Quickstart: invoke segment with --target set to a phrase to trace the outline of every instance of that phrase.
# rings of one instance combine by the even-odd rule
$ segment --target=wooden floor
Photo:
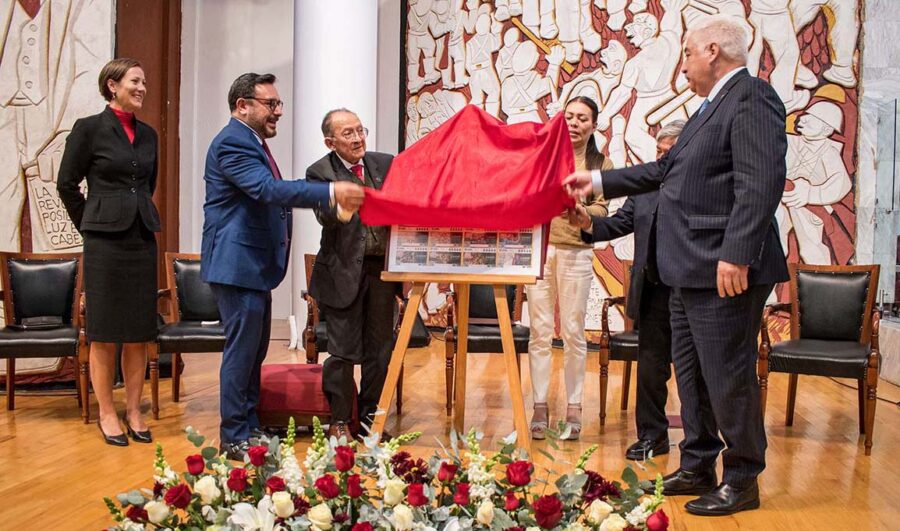
[[[783,426],[787,378],[777,374],[770,379],[767,469],[761,477],[762,509],[723,518],[701,518],[688,515],[682,508],[688,497],[669,498],[665,508],[676,530],[749,530],[900,529],[900,450],[900,409],[895,404],[900,398],[900,388],[880,381],[878,394],[895,403],[878,402],[873,454],[866,458],[858,431],[856,391],[824,378],[801,378],[794,427]],[[99,529],[111,524],[101,497],[151,485],[154,445],[135,445],[120,449],[103,444],[96,425],[83,425],[73,397],[17,395],[17,411],[0,413],[0,529]],[[183,459],[193,449],[183,436],[183,427],[192,426],[213,439],[218,433],[218,355],[186,355],[182,402],[171,402],[169,379],[161,381],[161,419],[150,424],[154,437],[163,444],[170,462],[181,472],[185,469]],[[410,352],[407,357],[404,416],[397,418],[392,412],[385,428],[393,433],[421,430],[425,434],[410,451],[417,455],[429,455],[446,439],[451,422],[444,414],[444,366],[443,343],[435,340],[430,348]],[[584,402],[585,426],[581,441],[567,444],[554,466],[561,468],[591,443],[602,446],[587,467],[616,479],[625,465],[624,450],[635,438],[633,401],[627,412],[619,411],[622,363],[612,363],[607,423],[602,432],[599,425],[598,355],[590,354]],[[486,448],[513,430],[502,357],[496,355],[470,355],[467,424],[483,428]],[[556,377],[551,386],[551,415],[565,414],[565,396],[561,379]],[[287,350],[284,339],[273,342],[267,362],[290,362],[298,355]],[[664,473],[678,467],[678,453],[676,447],[671,454],[658,458],[657,467]],[[669,413],[679,412],[672,381]],[[555,375],[561,375],[562,352],[554,353]],[[674,445],[682,439],[682,430],[672,429],[669,434]],[[120,389],[115,395],[120,408],[124,407],[124,394]],[[309,436],[298,439],[298,449],[305,451]],[[524,385],[529,388],[527,362],[523,364]],[[548,460],[538,455],[539,466],[546,466]],[[638,474],[648,477],[656,473],[651,469]],[[525,402],[530,411],[529,392]]]

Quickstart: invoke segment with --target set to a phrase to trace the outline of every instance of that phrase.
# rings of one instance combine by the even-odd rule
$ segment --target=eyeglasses
[[[345,131],[340,135],[343,139],[347,141],[352,141],[355,137],[361,140],[366,138],[369,132],[367,128],[363,127],[355,130],[351,130]]]
[[[281,100],[271,99],[266,99],[254,97],[246,98],[247,99],[252,99],[257,101],[261,103],[270,109],[270,111],[275,112],[279,108],[283,108],[285,103]]]

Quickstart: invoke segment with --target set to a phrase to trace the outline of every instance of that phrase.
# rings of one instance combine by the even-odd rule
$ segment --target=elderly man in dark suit
[[[775,283],[789,279],[774,215],[784,188],[786,143],[784,107],[773,88],[745,71],[748,37],[743,28],[728,17],[707,17],[688,33],[684,47],[683,71],[694,93],[705,98],[698,111],[691,117],[674,147],[660,161],[607,172],[577,172],[564,182],[575,195],[593,190],[611,198],[659,190],[659,201],[653,221],[655,247],[647,243],[655,258],[661,281],[671,288],[670,304],[674,363],[685,431],[679,470],[665,477],[665,493],[672,495],[701,495],[685,505],[689,512],[702,515],[725,515],[759,507],[758,476],[765,467],[766,442],[756,376],[757,337],[763,306]],[[717,485],[715,462],[722,451],[724,469],[723,482]]]
[[[201,270],[203,280],[209,283],[216,298],[226,337],[220,374],[221,451],[231,459],[243,460],[252,438],[264,435],[256,411],[259,397],[261,366],[267,354],[271,324],[271,292],[284,278],[290,254],[293,208],[336,205],[351,209],[358,208],[364,198],[362,188],[351,183],[311,184],[301,180],[284,180],[266,141],[275,136],[283,107],[272,74],[247,73],[239,76],[233,83],[227,96],[232,119],[211,142],[207,155],[204,179],[206,185]]]
[[[636,423],[638,440],[626,450],[626,459],[640,461],[669,452],[668,421],[665,411],[668,394],[667,382],[671,376],[671,334],[669,304],[670,288],[661,282],[655,260],[648,260],[653,217],[658,205],[658,190],[629,197],[613,216],[605,217],[591,216],[581,204],[577,203],[569,222],[582,229],[581,238],[588,243],[613,240],[634,233],[635,248],[625,313],[639,325],[637,380]],[[657,159],[662,158],[676,142],[685,124],[685,120],[676,120],[665,125],[657,134]]]
[[[394,300],[402,285],[381,281],[381,273],[384,269],[388,226],[364,226],[356,212],[333,206],[328,208],[317,207],[315,211],[322,228],[321,244],[310,282],[310,294],[315,298],[327,320],[330,357],[323,363],[323,389],[332,411],[331,435],[350,437],[349,425],[356,388],[353,376],[354,365],[361,364],[362,376],[357,402],[360,421],[369,426],[373,422],[389,364],[393,342]],[[306,177],[310,183],[353,182],[369,188],[380,189],[393,159],[389,154],[366,151],[367,131],[356,114],[346,109],[337,109],[327,113],[321,126],[325,144],[331,152],[307,168]]]

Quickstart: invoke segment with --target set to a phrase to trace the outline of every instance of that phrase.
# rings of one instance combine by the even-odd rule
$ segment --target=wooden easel
[[[413,286],[391,359],[372,429],[376,433],[382,433],[409,342],[415,318],[427,283],[453,283],[457,288],[458,310],[457,314],[458,332],[455,375],[454,418],[454,429],[461,434],[464,430],[466,386],[466,370],[469,312],[469,294],[471,284],[492,285],[501,335],[509,388],[513,409],[514,424],[517,434],[517,443],[531,453],[531,439],[526,420],[524,403],[512,332],[512,324],[504,284],[534,284],[536,280],[534,276],[419,273],[402,273],[382,272],[382,280],[389,282],[412,282]]]

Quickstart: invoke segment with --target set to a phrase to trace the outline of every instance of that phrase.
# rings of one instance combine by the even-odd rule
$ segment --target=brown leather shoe
[[[340,441],[341,437],[344,437],[345,443],[347,443],[351,441],[353,437],[350,429],[348,424],[344,422],[336,422],[329,425],[328,436],[329,438],[334,437]]]

